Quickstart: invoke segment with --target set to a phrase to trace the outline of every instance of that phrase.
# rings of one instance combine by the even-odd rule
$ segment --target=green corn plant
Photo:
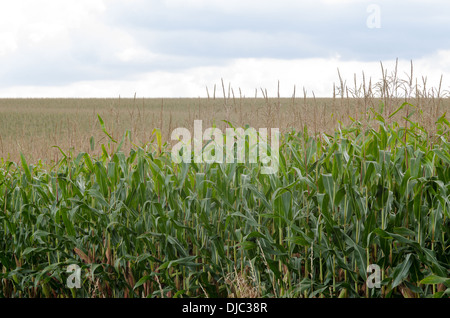
[[[174,163],[168,144],[162,143],[160,130],[154,129],[153,134],[155,144],[136,146],[128,153],[121,152],[121,144],[131,135],[126,131],[120,144],[108,132],[100,116],[99,121],[109,143],[98,157],[61,151],[62,157],[54,167],[27,163],[26,154],[22,154],[19,163],[1,160],[0,166],[0,297],[337,297],[449,297],[450,257],[449,241],[450,147],[448,140],[448,122],[444,115],[437,120],[437,134],[433,137],[408,114],[401,122],[388,123],[404,109],[416,109],[409,104],[402,104],[387,120],[373,109],[377,125],[367,126],[356,120],[348,127],[341,126],[333,134],[311,134],[305,125],[303,131],[290,131],[280,135],[279,168],[276,174],[262,174],[259,153],[257,163]],[[377,264],[381,271],[381,288],[368,288],[367,266]],[[68,265],[77,265],[81,271],[81,288],[67,288]]]

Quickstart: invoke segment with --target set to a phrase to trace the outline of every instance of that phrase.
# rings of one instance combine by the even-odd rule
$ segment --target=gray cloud
[[[288,1],[267,2],[254,2],[254,7],[234,2],[225,8],[214,5],[212,1],[202,5],[189,5],[189,1],[179,6],[168,6],[162,1],[110,1],[102,15],[97,17],[96,24],[90,24],[85,28],[70,28],[61,47],[56,43],[31,46],[20,40],[18,50],[12,54],[1,57],[0,80],[1,85],[62,85],[76,81],[97,80],[121,80],[134,78],[139,74],[154,71],[172,71],[201,66],[221,66],[236,58],[268,58],[281,59],[326,58],[339,55],[342,60],[375,61],[387,59],[417,59],[441,49],[450,49],[450,44],[448,40],[450,3],[443,1],[378,1],[381,8],[381,29],[369,29],[366,25],[368,1],[326,6],[319,1],[310,2]],[[132,57],[128,59],[120,58],[120,53],[128,48],[136,48],[148,52],[149,58]]]
[[[445,41],[450,30],[449,14],[450,4],[443,1],[379,1],[382,25],[380,29],[369,29],[366,24],[368,1],[329,6],[305,4],[287,5],[280,1],[265,10],[248,8],[225,11],[212,7],[197,7],[167,8],[160,2],[139,2],[128,9],[122,5],[112,9],[107,19],[110,23],[122,25],[131,34],[135,34],[153,51],[174,55],[217,56],[232,58],[245,57],[299,58],[326,57],[332,52],[339,53],[342,59],[377,60],[388,58],[417,58],[433,52],[437,49],[445,49],[450,47],[450,41]]]

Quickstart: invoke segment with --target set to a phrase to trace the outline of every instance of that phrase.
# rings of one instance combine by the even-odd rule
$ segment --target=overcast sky
[[[411,59],[414,64],[414,77],[426,76],[430,85],[436,85],[443,74],[445,90],[450,87],[450,1],[438,0],[361,1],[351,0],[319,0],[313,1],[269,0],[145,0],[18,0],[12,1],[0,0],[0,97],[132,97],[135,93],[140,97],[206,97],[206,86],[211,94],[215,83],[218,88],[222,80],[247,96],[254,96],[255,89],[266,88],[269,94],[275,97],[279,80],[281,96],[291,96],[294,84],[300,92],[303,87],[317,96],[331,96],[334,82],[339,82],[337,67],[345,80],[352,83],[355,72],[359,81],[364,70],[365,76],[379,81],[381,75],[380,61],[391,72],[398,57],[400,74],[409,73]]]

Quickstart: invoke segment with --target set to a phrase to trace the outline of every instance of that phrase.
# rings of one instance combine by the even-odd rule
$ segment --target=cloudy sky
[[[220,87],[222,80],[247,96],[254,96],[255,89],[265,88],[270,95],[276,96],[279,80],[281,96],[291,96],[294,84],[300,92],[303,87],[317,96],[331,96],[334,82],[338,82],[338,67],[343,79],[353,82],[354,73],[360,81],[363,72],[374,80],[381,79],[380,60],[388,71],[393,71],[395,60],[399,59],[399,75],[409,73],[411,59],[414,65],[414,77],[427,76],[428,85],[436,85],[443,74],[445,90],[450,88],[450,23],[450,2],[442,0],[357,1],[353,0],[327,0],[305,1],[283,0],[88,0],[0,0],[0,97],[132,97],[135,93],[140,97],[206,97],[206,86],[211,94],[215,84]]]

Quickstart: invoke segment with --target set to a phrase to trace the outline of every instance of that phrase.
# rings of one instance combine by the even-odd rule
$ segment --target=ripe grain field
[[[303,130],[305,126],[314,134],[331,133],[341,125],[348,125],[355,121],[360,121],[368,125],[375,122],[369,118],[369,109],[375,109],[387,117],[398,106],[406,100],[422,110],[422,114],[417,113],[412,117],[431,132],[435,131],[435,121],[450,108],[449,98],[391,98],[384,107],[380,104],[387,101],[377,98],[315,98],[298,96],[293,98],[250,98],[246,97],[232,98],[173,98],[149,99],[143,98],[87,99],[0,99],[0,158],[16,161],[20,159],[20,151],[35,161],[40,160],[56,163],[62,156],[57,146],[65,151],[86,152],[100,155],[101,149],[98,145],[106,141],[98,120],[98,114],[102,117],[109,131],[115,139],[120,139],[128,129],[131,137],[124,146],[128,151],[133,144],[141,146],[152,141],[153,128],[161,129],[163,141],[170,141],[170,134],[177,126],[192,129],[194,120],[200,119],[209,127],[214,125],[222,129],[227,126],[222,120],[227,120],[240,127],[247,125],[254,127],[280,128],[284,132],[291,130]],[[91,147],[91,137],[97,146]]]
[[[374,90],[341,88],[334,98],[324,99],[294,95],[290,98],[270,97],[261,89],[262,98],[236,96],[231,89],[225,96],[194,99],[0,99],[0,234],[3,238],[0,244],[0,297],[324,297],[441,298],[450,296],[450,200],[450,124],[445,114],[450,105],[447,92],[416,87],[403,97],[385,80]],[[280,128],[279,169],[276,174],[261,174],[262,163],[175,163],[170,156],[170,132],[177,127],[192,129],[194,119],[201,119],[209,126],[259,127]],[[81,288],[67,288],[67,270],[72,264],[81,268]],[[367,268],[370,264],[380,268],[380,285],[369,289]]]

